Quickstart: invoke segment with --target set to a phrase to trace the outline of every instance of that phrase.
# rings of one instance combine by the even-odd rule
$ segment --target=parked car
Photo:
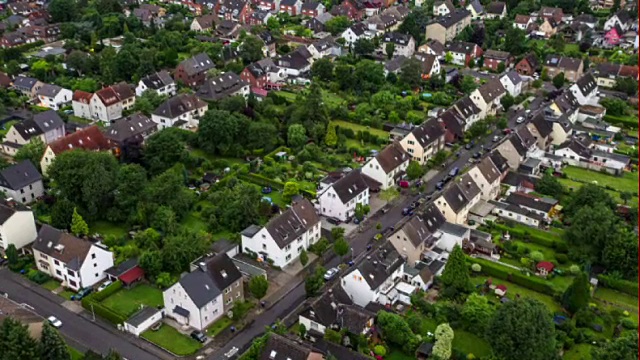
[[[478,159],[482,156],[482,153],[480,152],[475,152],[477,153],[473,154],[473,158]]]
[[[388,212],[391,209],[391,205],[387,204],[382,207],[381,212],[384,214]]]
[[[525,118],[521,116],[516,119],[516,123],[519,124],[523,123],[525,119],[523,119]]]
[[[339,268],[335,267],[326,271],[326,273],[324,274],[324,278],[327,282],[328,281],[334,278],[339,272]]]
[[[206,340],[206,336],[200,331],[196,330],[192,332],[191,332],[190,336],[197,341],[201,343],[204,343]]]
[[[71,300],[76,300],[78,301],[90,294],[93,290],[92,288],[88,287],[89,288],[84,288],[74,295],[71,296]]]
[[[455,177],[459,172],[459,168],[458,167],[454,167],[449,173],[448,175],[451,177]]]
[[[410,216],[414,214],[414,210],[411,208],[407,207],[402,210],[402,214],[405,216]]]
[[[98,287],[97,292],[99,292],[103,290],[108,287],[108,286],[112,284],[112,282],[111,280],[107,280]]]
[[[436,185],[436,189],[438,190],[442,190],[444,187],[445,183],[442,181],[438,182]]]
[[[47,320],[52,326],[56,328],[60,328],[62,326],[62,322],[60,320],[53,316],[51,316],[47,318]]]
[[[408,188],[409,186],[409,182],[405,180],[403,180],[399,182],[399,186],[402,188]]]
[[[500,139],[500,137],[496,135],[496,136],[493,137],[493,142],[498,142]]]
[[[330,224],[337,225],[338,225],[342,222],[338,219],[333,217],[328,217],[327,219],[327,223],[328,221]]]

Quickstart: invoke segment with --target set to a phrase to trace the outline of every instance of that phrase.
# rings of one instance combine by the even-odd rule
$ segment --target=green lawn
[[[581,168],[571,166],[567,166],[562,170],[568,177],[580,180],[589,183],[596,181],[599,186],[608,186],[620,192],[626,191],[634,193],[638,191],[638,173],[625,172],[622,176],[614,176]]]
[[[478,336],[472,333],[468,332],[464,330],[454,330],[453,348],[467,354],[473,354],[475,358],[482,357],[488,357],[491,353],[491,347],[485,340]]]
[[[603,300],[620,306],[626,308],[635,309],[637,312],[638,306],[638,298],[633,296],[610,289],[601,287],[598,287],[594,295],[595,298]]]
[[[570,349],[565,352],[563,356],[563,360],[591,360],[591,352],[592,346],[588,344],[576,344]]]
[[[360,125],[341,120],[334,120],[330,122],[342,128],[347,128],[351,129],[355,132],[362,131],[368,131],[373,135],[381,138],[388,139],[389,137],[389,132],[379,129],[372,128],[367,126]]]
[[[415,358],[414,356],[410,356],[405,354],[400,350],[392,348],[389,353],[385,356],[385,360],[414,360]]]
[[[323,89],[323,99],[328,107],[335,107],[345,103],[345,100],[339,96],[329,92]],[[289,103],[295,102],[296,98],[297,98],[298,94],[297,92],[282,91],[276,91],[275,93],[280,96],[286,99]]]
[[[70,122],[81,124],[91,124],[92,122],[91,120],[83,118],[73,115],[69,115],[68,117]]]
[[[564,52],[566,53],[573,52],[578,52],[580,51],[579,46],[578,44],[571,43],[569,44],[565,44],[564,48]]]
[[[147,284],[139,284],[129,290],[124,288],[110,296],[102,301],[102,304],[115,312],[123,315],[127,317],[132,315],[140,309],[140,305],[145,305],[151,307],[163,306],[163,300],[162,291]]]
[[[41,285],[41,286],[46,289],[52,291],[60,287],[62,285],[57,281],[52,279]]]
[[[195,148],[197,149],[191,149],[189,153],[195,157],[201,158],[212,161],[215,160],[222,160],[227,161],[230,165],[235,164],[241,164],[245,162],[242,159],[238,158],[229,157],[225,157],[214,155],[208,153],[203,150],[199,149]]]
[[[545,295],[509,282],[501,279],[492,278],[494,286],[504,284],[507,288],[507,297],[511,299],[515,299],[517,293],[522,297],[528,297],[533,298],[545,304],[551,312],[557,312],[561,311],[561,306],[551,296]],[[471,277],[471,280],[474,285],[484,284],[486,277],[484,276]],[[495,302],[499,301],[496,295],[495,298],[494,296]]]
[[[584,185],[584,183],[578,182],[573,180],[561,178],[558,178],[559,182],[568,189],[572,189],[574,191],[578,190],[580,187]],[[620,197],[620,192],[605,189],[606,192],[615,200],[619,203],[623,203],[622,199]],[[638,197],[633,196],[635,197],[630,201],[633,203],[638,204]]]
[[[200,213],[194,210],[188,213],[181,223],[183,227],[191,230],[202,231],[207,231],[207,224],[202,218]]]
[[[58,295],[67,300],[70,300],[72,295],[75,295],[75,292],[68,290],[63,290],[63,291],[58,294]]]
[[[91,234],[97,233],[106,236],[112,235],[118,237],[126,236],[128,231],[126,227],[121,224],[116,224],[106,221],[96,221],[95,223],[91,224],[90,229]]]
[[[229,327],[234,322],[229,317],[225,316],[224,316],[218,320],[208,327],[206,331],[208,336],[213,337],[217,336],[217,335],[225,329]]]
[[[142,337],[165,349],[178,356],[185,356],[193,354],[201,348],[201,344],[195,340],[181,333],[177,330],[169,325],[163,324],[158,331],[148,330],[141,334]]]
[[[84,354],[78,350],[69,346],[67,346],[68,351],[71,356],[71,360],[81,360],[84,358]]]

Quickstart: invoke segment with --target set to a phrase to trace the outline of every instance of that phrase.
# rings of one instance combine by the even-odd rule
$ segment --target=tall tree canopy
[[[441,277],[443,287],[442,296],[448,298],[458,298],[472,291],[473,287],[470,280],[469,273],[465,258],[462,249],[459,245],[455,245],[447,261],[447,263]]]

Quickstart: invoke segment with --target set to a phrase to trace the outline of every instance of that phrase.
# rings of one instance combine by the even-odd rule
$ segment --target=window
[[[30,184],[29,187],[30,190],[34,189],[33,188],[32,184]]]
[[[288,261],[290,260],[292,256],[290,255],[292,254],[288,254],[287,256],[286,254],[285,260]]]
[[[77,287],[77,283],[75,281],[71,281],[70,279],[69,284],[73,287]]]
[[[71,276],[75,276],[75,273],[73,271],[69,270],[67,270],[67,274]]]
[[[266,244],[262,244],[262,248],[263,250],[267,250],[267,248]]]
[[[91,256],[92,259],[95,259],[96,258],[96,254],[94,252]]]
[[[97,263],[95,263],[93,264],[94,268],[97,267]]]
[[[95,273],[95,277],[99,277],[99,274],[97,273]]]
[[[40,257],[44,259],[48,259],[48,256],[42,253],[40,253]]]
[[[59,276],[62,276],[62,274],[60,270],[56,270],[56,274]]]
[[[24,189],[22,189],[21,188],[20,193],[24,194]]]
[[[226,294],[230,293],[231,289],[229,288],[228,288],[224,290],[225,295]]]

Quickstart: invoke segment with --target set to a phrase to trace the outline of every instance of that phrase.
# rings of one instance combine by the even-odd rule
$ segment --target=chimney
[[[201,271],[206,272],[207,272],[206,262],[202,261],[198,263],[198,267],[199,267]]]

